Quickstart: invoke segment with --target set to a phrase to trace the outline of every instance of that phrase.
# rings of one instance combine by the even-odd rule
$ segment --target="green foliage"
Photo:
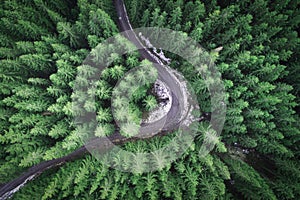
[[[265,180],[251,167],[245,163],[239,160],[235,160],[230,158],[226,158],[224,163],[228,164],[232,177],[234,181],[234,187],[236,187],[239,192],[247,199],[277,199],[274,193],[270,188]]]
[[[139,152],[152,152],[153,158],[151,162],[160,170],[147,173],[141,173],[150,162],[140,153],[131,158],[119,157],[114,163],[127,167],[133,163],[135,174],[114,170],[89,155],[42,174],[14,195],[15,199],[195,199],[300,199],[299,143],[300,139],[299,114],[299,8],[299,2],[295,0],[275,1],[258,0],[253,2],[249,0],[239,1],[192,1],[172,0],[162,1],[126,0],[126,7],[134,27],[145,26],[156,26],[181,31],[181,36],[188,35],[208,50],[222,76],[228,100],[225,126],[220,138],[205,121],[197,126],[198,136],[182,157],[171,163],[166,163],[168,156],[172,158],[177,155],[164,155],[161,149],[172,140],[172,134],[143,141],[131,141],[121,147],[128,151]],[[126,136],[135,135],[142,116],[157,106],[157,100],[151,93],[152,84],[157,78],[157,72],[147,60],[141,60],[138,51],[120,56],[116,53],[116,47],[103,48],[97,45],[118,32],[114,2],[90,0],[66,1],[55,0],[51,1],[38,0],[30,1],[4,0],[0,6],[0,142],[0,185],[18,176],[28,168],[43,161],[62,157],[82,146],[81,136],[86,135],[90,127],[74,127],[74,117],[83,115],[87,111],[96,113],[97,127],[94,135],[100,137],[111,135],[117,129],[114,119],[124,122],[121,133]],[[207,70],[207,65],[200,66],[196,69],[177,55],[165,52],[172,59],[171,66],[182,73],[194,90],[202,111],[209,112],[211,108],[210,93],[207,86],[215,80],[204,81],[200,71]],[[95,68],[82,63],[90,51],[94,61],[100,61],[107,65],[94,85],[87,89],[88,95],[95,96],[94,101],[88,99],[87,94],[81,91],[73,91],[75,82],[85,87],[90,86],[88,80],[95,75]],[[116,41],[119,49],[132,50],[134,46],[119,36]],[[211,153],[204,157],[199,156],[199,152],[206,150],[205,145],[216,145]],[[181,46],[183,42],[169,36],[166,42]],[[240,149],[238,153],[232,155],[232,148]],[[132,68],[136,73],[128,73]],[[179,143],[174,149],[180,149]]]
[[[150,111],[157,107],[157,102],[154,96],[152,94],[151,96],[147,96],[145,100],[144,101],[144,102],[146,109]]]

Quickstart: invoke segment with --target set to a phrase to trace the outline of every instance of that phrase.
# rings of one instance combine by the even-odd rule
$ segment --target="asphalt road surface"
[[[144,47],[136,35],[132,30],[128,17],[124,3],[122,0],[114,0],[116,10],[118,17],[118,25],[121,32],[126,31],[124,36],[137,46],[142,58],[147,59],[156,64],[155,66],[158,71],[158,78],[168,86],[172,95],[172,105],[166,116],[158,121],[152,123],[144,124],[141,127],[144,131],[136,137],[130,138],[126,138],[117,132],[110,136],[104,139],[96,138],[86,144],[68,155],[60,158],[42,162],[28,169],[29,170],[20,176],[4,185],[0,189],[0,199],[6,199],[10,197],[29,181],[33,179],[49,168],[60,166],[66,162],[74,160],[82,156],[88,152],[86,145],[89,148],[99,148],[99,144],[103,144],[102,149],[109,148],[112,141],[115,144],[120,144],[129,141],[148,138],[155,136],[161,136],[166,134],[170,131],[176,129],[180,123],[180,119],[183,113],[182,109],[184,106],[180,100],[183,96],[182,89],[175,76],[170,73],[167,68],[161,65],[162,63],[157,57]],[[164,123],[163,127],[160,126]]]

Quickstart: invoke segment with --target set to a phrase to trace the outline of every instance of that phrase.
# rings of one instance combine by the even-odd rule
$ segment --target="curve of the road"
[[[88,152],[87,148],[99,148],[99,144],[103,144],[101,148],[105,148],[112,142],[115,144],[120,144],[129,141],[148,138],[155,136],[161,136],[166,134],[170,131],[178,127],[182,113],[180,109],[184,106],[180,105],[183,102],[178,99],[183,98],[180,92],[175,95],[173,91],[182,91],[178,88],[178,84],[174,84],[174,75],[172,76],[168,70],[164,67],[162,61],[148,50],[146,49],[138,38],[136,34],[132,31],[132,27],[129,20],[123,0],[114,0],[114,2],[118,17],[118,24],[119,28],[124,34],[124,36],[137,46],[142,58],[147,59],[153,63],[157,65],[161,65],[162,67],[156,67],[158,71],[158,78],[167,85],[170,89],[172,97],[172,105],[169,111],[166,116],[164,125],[160,132],[156,134],[148,134],[137,137],[127,138],[121,135],[117,132],[101,141],[101,138],[96,138],[68,155],[61,158],[51,160],[42,162],[28,169],[29,170],[17,178],[7,183],[0,188],[0,200],[9,198],[17,191],[29,181],[33,179],[39,175],[47,169],[62,165],[66,162],[74,160],[82,156]],[[141,125],[146,126],[153,128],[157,122],[148,124]]]

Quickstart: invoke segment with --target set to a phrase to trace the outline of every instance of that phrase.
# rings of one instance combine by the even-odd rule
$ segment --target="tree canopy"
[[[134,28],[151,26],[169,28],[186,34],[195,40],[209,52],[222,76],[228,100],[225,126],[220,137],[215,140],[216,145],[213,151],[205,157],[198,156],[201,146],[206,136],[212,132],[212,128],[207,121],[199,122],[197,126],[198,135],[184,155],[163,168],[166,158],[162,157],[159,151],[151,151],[161,148],[171,140],[176,133],[143,141],[133,141],[122,145],[123,149],[135,152],[155,152],[153,163],[158,167],[158,171],[140,174],[140,170],[148,161],[139,157],[132,159],[121,158],[116,164],[135,166],[135,173],[122,172],[109,167],[89,154],[55,169],[48,170],[14,194],[13,199],[300,199],[300,147],[299,106],[300,100],[299,33],[299,0],[216,1],[150,0],[125,0],[126,8]],[[118,129],[113,119],[123,120],[128,119],[139,122],[144,112],[155,108],[159,102],[151,92],[152,83],[146,81],[150,72],[147,61],[141,59],[138,51],[121,56],[114,54],[107,55],[96,48],[98,44],[118,33],[118,23],[113,2],[106,0],[102,1],[90,0],[67,1],[55,0],[51,1],[37,0],[32,1],[14,0],[3,0],[0,6],[0,119],[0,186],[17,177],[30,167],[42,162],[67,155],[83,145],[80,136],[85,130],[75,126],[73,118],[81,113],[83,109],[96,112],[97,126],[94,136],[99,137],[111,135]],[[98,58],[105,57],[110,64],[102,73],[95,86],[95,102],[86,102],[82,105],[72,105],[73,97],[82,103],[87,97],[79,91],[73,92],[74,83],[78,72],[88,76],[91,70],[82,63],[90,51]],[[165,52],[166,56],[172,59],[171,67],[182,73],[191,85],[203,112],[211,112],[210,94],[203,77],[192,69],[192,65],[174,53]],[[114,103],[120,110],[113,116],[111,108],[111,100],[114,95],[113,87],[122,79],[118,87],[132,95],[131,99],[114,98]],[[125,74],[136,66],[140,66],[136,77]],[[134,135],[134,131],[124,125],[124,136]],[[128,83],[143,82],[142,87],[137,88],[129,87]],[[170,43],[181,44],[170,36]],[[79,80],[85,85],[87,80],[83,78]],[[129,110],[122,110],[127,106]]]

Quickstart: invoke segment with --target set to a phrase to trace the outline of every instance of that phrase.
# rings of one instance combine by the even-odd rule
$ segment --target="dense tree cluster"
[[[198,42],[209,51],[222,75],[228,99],[228,105],[224,129],[220,138],[215,137],[216,148],[208,155],[200,158],[198,154],[205,136],[212,133],[212,129],[208,122],[200,122],[197,128],[199,133],[191,146],[180,159],[164,168],[164,158],[159,155],[153,161],[161,170],[149,173],[140,173],[140,168],[148,162],[138,157],[130,161],[135,167],[136,174],[127,173],[109,168],[99,161],[89,155],[60,167],[47,171],[24,187],[14,195],[13,199],[195,199],[300,199],[300,163],[299,90],[300,80],[298,27],[300,20],[299,1],[289,0],[197,1],[169,0],[163,1],[125,0],[130,20],[135,27],[152,26],[164,27],[183,32]],[[68,154],[83,145],[79,135],[84,131],[74,126],[74,116],[81,112],[72,106],[72,98],[84,98],[81,94],[72,92],[77,73],[90,73],[82,63],[91,50],[95,57],[102,56],[102,52],[96,52],[95,47],[104,40],[118,33],[117,21],[113,3],[109,0],[45,1],[4,0],[0,6],[0,114],[0,185],[18,176],[28,168],[43,161],[61,157]],[[95,136],[111,135],[116,129],[110,105],[114,87],[121,78],[129,82],[136,78],[125,74],[132,68],[140,66],[138,77],[148,76],[149,70],[143,70],[149,63],[140,59],[138,52],[132,52],[123,56],[113,54],[105,55],[110,64],[102,73],[96,88],[96,103],[85,102],[84,106],[85,110],[96,111],[99,124]],[[203,111],[210,112],[210,95],[201,74],[196,74],[189,63],[174,54],[166,53],[173,60],[171,66],[182,73],[191,84]],[[144,87],[136,88],[134,95],[128,104],[130,108],[129,116],[132,121],[140,119],[144,107],[145,111],[153,109],[157,103],[155,97],[149,94],[150,85],[145,82]],[[135,152],[150,151],[162,147],[172,139],[174,133],[167,136],[154,138],[146,141],[135,141],[124,144],[122,148]],[[125,99],[115,99],[116,104],[123,105]],[[122,119],[127,116],[120,112],[117,117]],[[124,88],[130,92],[130,88]]]

